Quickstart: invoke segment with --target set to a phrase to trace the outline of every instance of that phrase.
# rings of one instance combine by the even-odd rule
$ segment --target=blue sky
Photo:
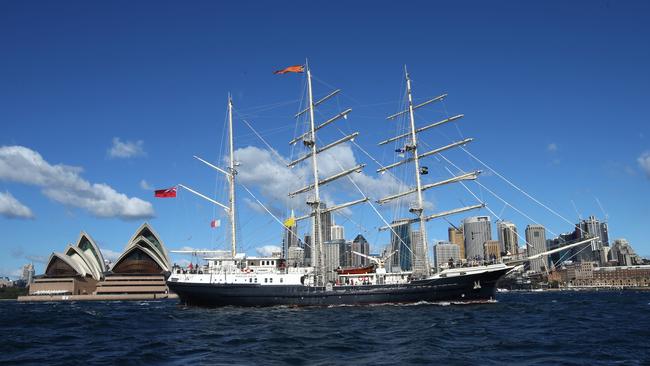
[[[88,231],[106,252],[121,252],[132,233],[145,219],[156,228],[169,248],[224,248],[224,229],[209,229],[210,219],[224,216],[211,205],[182,191],[177,200],[154,200],[151,189],[185,183],[224,200],[223,183],[215,173],[192,158],[195,153],[212,161],[221,161],[227,93],[233,93],[238,117],[235,125],[238,148],[248,148],[248,187],[277,212],[286,214],[286,202],[276,198],[260,176],[269,173],[262,158],[265,146],[240,119],[244,116],[285,159],[291,156],[289,141],[297,128],[292,116],[300,107],[304,75],[273,75],[272,70],[311,60],[316,97],[325,95],[335,86],[344,92],[318,112],[321,120],[349,106],[354,109],[349,119],[337,125],[342,131],[361,131],[357,143],[385,165],[396,160],[391,146],[380,148],[375,144],[399,131],[399,123],[386,121],[384,117],[400,109],[403,93],[403,66],[408,64],[417,101],[449,92],[446,102],[417,112],[416,119],[421,124],[464,112],[461,122],[422,134],[422,146],[437,147],[466,136],[477,138],[467,149],[567,219],[577,220],[572,200],[581,216],[604,216],[596,197],[609,217],[610,237],[626,237],[640,254],[650,255],[650,243],[645,228],[650,219],[650,113],[646,105],[650,95],[649,5],[645,2],[405,2],[144,2],[67,2],[1,2],[0,7],[0,123],[0,275],[12,275],[21,265],[33,260],[41,272],[43,258],[76,240],[80,230]],[[246,192],[239,188],[242,249],[254,255],[257,248],[281,243],[281,228],[270,217],[259,212]],[[493,174],[484,174],[481,182],[554,233],[571,230],[571,225],[511,189]],[[351,240],[360,231],[379,249],[389,238],[375,229],[381,222],[367,205],[335,217]],[[476,201],[457,185],[426,193],[434,212]],[[497,213],[524,229],[530,221],[473,184],[467,185]],[[383,181],[373,173],[377,166],[354,146],[347,146],[340,156],[369,164],[365,171],[368,187]],[[444,155],[466,170],[481,168],[478,163],[459,150]],[[440,162],[430,158],[428,182],[449,177]],[[429,240],[446,239],[446,221],[428,224]],[[357,196],[336,185],[327,198],[338,203]],[[342,136],[334,127],[319,136],[324,143]],[[386,218],[398,217],[401,212],[392,207],[381,209]],[[463,216],[449,218],[456,224]]]

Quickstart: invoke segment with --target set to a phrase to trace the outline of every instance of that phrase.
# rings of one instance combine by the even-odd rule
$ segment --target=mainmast
[[[423,217],[423,201],[421,179],[421,170],[419,161],[417,141],[415,124],[411,88],[411,81],[406,66],[404,67],[407,90],[409,115],[411,131],[411,141],[410,150],[412,150],[415,169],[417,204],[415,207],[411,207],[409,211],[416,214],[419,220],[421,245],[424,251],[425,270],[424,275],[429,277],[430,273],[428,255],[428,248],[426,237],[426,226]],[[421,270],[419,263],[422,259],[416,257],[414,263],[417,271]]]
[[[228,114],[229,136],[229,173],[227,177],[229,184],[229,210],[228,214],[230,223],[231,237],[231,254],[234,259],[236,253],[236,217],[235,213],[236,208],[235,203],[235,176],[237,173],[235,169],[234,152],[234,145],[233,128],[232,113],[233,105],[231,97],[229,93],[228,100]]]
[[[406,90],[408,101],[408,108],[387,117],[387,120],[392,120],[408,113],[410,127],[410,131],[380,142],[379,146],[406,138],[409,142],[398,150],[410,154],[409,157],[378,169],[377,173],[381,173],[401,165],[414,162],[416,186],[405,191],[382,198],[376,201],[381,204],[415,193],[417,200],[408,210],[417,216],[416,218],[397,220],[391,224],[380,228],[381,231],[406,224],[419,223],[422,253],[415,247],[416,243],[412,243],[415,249],[414,253],[413,273],[415,277],[428,277],[431,270],[428,253],[428,248],[426,232],[426,222],[433,219],[484,207],[484,203],[450,210],[429,215],[425,215],[424,208],[423,191],[432,188],[465,180],[476,180],[481,171],[476,171],[459,175],[454,177],[433,183],[423,185],[421,175],[428,174],[428,169],[420,166],[420,159],[440,153],[449,149],[467,144],[474,139],[469,138],[446,145],[424,153],[419,153],[418,147],[417,134],[427,130],[463,118],[462,114],[447,118],[420,128],[416,128],[414,110],[444,99],[448,94],[441,95],[414,106],[411,87],[411,80],[405,65]]]
[[[313,96],[311,71],[308,65],[305,65],[307,75],[308,107],[295,115],[296,118],[309,112],[309,131],[291,140],[289,144],[296,144],[301,139],[305,147],[309,148],[310,152],[290,162],[287,166],[292,167],[305,160],[311,158],[313,178],[313,183],[296,191],[289,193],[290,197],[313,190],[313,196],[308,198],[307,203],[311,208],[311,214],[296,218],[297,221],[312,217],[312,229],[313,237],[312,250],[314,254],[315,286],[323,286],[326,282],[325,257],[323,235],[321,222],[323,214],[368,201],[367,197],[326,208],[321,207],[320,186],[346,176],[354,172],[360,172],[365,164],[361,164],[335,174],[327,178],[319,179],[317,155],[335,146],[351,140],[358,136],[358,132],[353,133],[322,147],[318,147],[316,132],[322,128],[341,118],[346,118],[352,109],[347,109],[317,125],[315,120],[314,111],[316,107],[340,92],[340,90],[336,90],[319,100],[315,102]]]

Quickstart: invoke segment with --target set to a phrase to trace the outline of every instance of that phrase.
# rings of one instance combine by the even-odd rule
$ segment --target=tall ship
[[[495,299],[497,281],[515,268],[516,263],[498,263],[469,266],[455,266],[442,270],[432,267],[427,242],[426,223],[432,220],[485,207],[483,203],[436,213],[426,213],[423,192],[436,187],[476,179],[480,171],[461,174],[438,182],[423,184],[422,179],[428,169],[420,164],[423,159],[471,142],[471,137],[423,153],[418,138],[419,133],[453,121],[462,115],[447,118],[441,121],[421,127],[417,127],[413,111],[444,99],[446,94],[414,105],[409,74],[405,68],[405,76],[407,107],[386,119],[406,118],[407,132],[380,142],[379,146],[397,141],[403,159],[378,169],[376,173],[383,173],[401,165],[413,164],[415,185],[402,192],[377,199],[375,203],[380,204],[415,196],[415,201],[409,204],[408,211],[413,216],[388,222],[375,210],[385,224],[379,230],[390,231],[398,241],[398,250],[407,247],[395,229],[405,224],[418,226],[419,234],[407,249],[412,257],[412,270],[387,268],[386,262],[395,251],[382,257],[375,257],[353,251],[352,255],[364,257],[369,265],[356,268],[333,268],[327,265],[329,252],[325,247],[322,219],[326,214],[362,203],[373,203],[352,179],[352,174],[364,168],[362,163],[328,177],[320,177],[318,155],[338,145],[351,141],[360,133],[355,132],[325,145],[320,145],[316,135],[320,130],[347,116],[352,111],[348,108],[319,124],[315,121],[315,108],[341,91],[335,90],[320,100],[314,101],[312,87],[312,75],[308,65],[292,67],[292,72],[306,72],[307,94],[306,107],[294,116],[308,119],[306,132],[290,140],[290,144],[302,144],[306,150],[304,155],[288,163],[290,168],[309,159],[311,164],[311,184],[288,194],[294,196],[301,194],[307,197],[308,215],[290,219],[295,222],[309,220],[311,229],[311,262],[307,267],[301,263],[288,263],[286,256],[256,257],[237,252],[236,191],[238,165],[234,157],[233,116],[233,100],[228,97],[228,119],[229,165],[224,168],[197,157],[201,161],[224,175],[228,183],[229,199],[226,205],[183,185],[178,185],[221,207],[228,216],[230,236],[230,251],[216,252],[204,258],[207,263],[190,269],[175,268],[167,280],[170,290],[176,293],[183,304],[203,306],[317,306],[431,302],[488,302]],[[321,193],[321,186],[346,177],[362,197],[349,202],[325,207]],[[286,225],[291,235],[297,235],[295,225]],[[274,216],[276,222],[284,223]]]

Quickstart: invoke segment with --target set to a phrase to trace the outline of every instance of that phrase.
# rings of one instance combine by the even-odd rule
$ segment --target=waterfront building
[[[169,259],[169,255],[162,241],[152,227],[145,223],[138,228],[129,241],[125,249],[113,265],[107,270],[101,251],[93,239],[85,232],[81,233],[75,245],[68,245],[63,253],[54,252],[50,255],[43,275],[36,276],[29,289],[29,295],[23,299],[28,301],[42,295],[91,295],[99,297],[113,298],[117,296],[143,298],[166,297],[168,292],[165,277],[172,269]]]
[[[466,258],[465,250],[464,235],[463,227],[462,225],[459,227],[448,227],[448,241],[459,246],[461,260]]]
[[[465,249],[466,258],[469,260],[479,260],[483,259],[484,253],[484,245],[486,241],[492,240],[491,229],[491,225],[489,216],[477,216],[467,218],[463,221],[463,225]]]
[[[352,242],[351,250],[363,254],[368,255],[370,254],[369,245],[368,241],[359,233]],[[351,257],[352,267],[362,267],[366,266],[370,264],[368,259],[364,257],[357,255],[352,254]]]
[[[489,240],[484,243],[484,259],[490,261],[495,261],[501,258],[501,253],[500,242],[496,240]]]
[[[526,227],[525,234],[527,245],[526,249],[528,257],[546,251],[546,241],[545,228],[541,225],[529,225]],[[541,272],[546,270],[547,264],[544,258],[538,258],[530,261],[530,270],[534,272]]]
[[[518,250],[518,235],[516,226],[514,223],[506,221],[499,221],[497,224],[497,234],[501,252],[507,255],[516,255]]]
[[[411,225],[408,223],[404,223],[393,227],[391,234],[391,251],[398,251],[391,258],[390,262],[392,271],[400,271],[398,270],[406,271],[411,270],[412,266],[411,230]]]
[[[448,267],[450,260],[455,264],[459,263],[461,261],[460,252],[460,247],[456,244],[448,242],[442,242],[442,241],[436,244],[433,249],[434,255],[434,263],[436,271],[443,269]]]

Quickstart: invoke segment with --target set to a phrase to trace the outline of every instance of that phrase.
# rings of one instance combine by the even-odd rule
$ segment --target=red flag
[[[177,189],[176,187],[172,187],[167,189],[155,190],[155,197],[160,198],[174,198],[176,197]]]
[[[221,223],[221,221],[219,220],[212,220],[210,225],[211,225],[212,228],[216,228],[220,227]]]
[[[304,66],[302,65],[293,65],[295,66],[290,66],[284,69],[280,70],[274,71],[274,74],[278,74],[293,73],[303,73],[304,71]]]

